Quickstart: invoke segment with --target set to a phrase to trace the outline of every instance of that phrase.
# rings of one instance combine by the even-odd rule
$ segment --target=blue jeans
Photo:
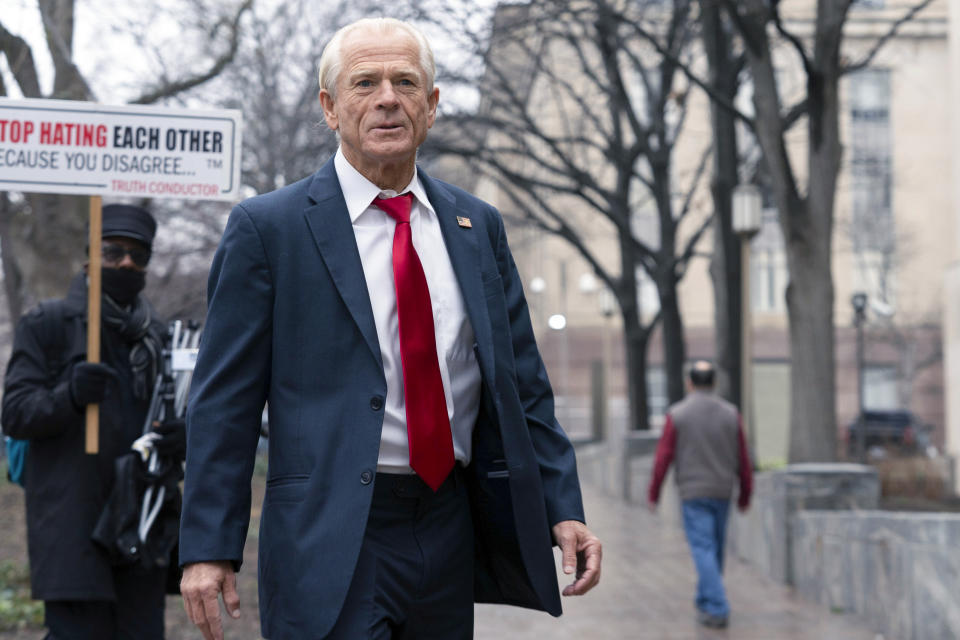
[[[696,498],[682,501],[682,511],[684,528],[698,576],[697,590],[695,602],[697,609],[718,617],[728,617],[729,607],[722,579],[725,534],[730,500],[714,498]]]

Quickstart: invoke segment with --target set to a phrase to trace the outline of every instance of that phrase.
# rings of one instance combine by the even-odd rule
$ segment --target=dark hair
[[[689,371],[689,377],[692,384],[696,387],[712,387],[714,383],[714,376],[715,372],[712,364],[705,360],[698,360],[693,365]]]

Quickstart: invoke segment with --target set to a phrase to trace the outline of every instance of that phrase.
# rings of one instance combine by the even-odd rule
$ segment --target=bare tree
[[[942,314],[940,307],[923,313],[900,304],[895,295],[897,274],[903,271],[917,249],[913,234],[895,227],[889,205],[888,196],[877,186],[885,180],[868,180],[865,186],[873,187],[866,203],[873,215],[858,215],[856,201],[852,218],[838,222],[848,239],[861,290],[868,295],[871,320],[867,326],[867,342],[872,347],[885,346],[893,351],[898,406],[912,410],[913,394],[917,378],[927,369],[942,362],[943,356],[937,320]],[[871,162],[871,170],[885,171]]]
[[[466,159],[478,173],[494,183],[509,202],[504,211],[569,242],[617,299],[623,319],[631,425],[647,427],[646,350],[655,322],[661,322],[669,400],[682,398],[686,341],[676,288],[695,255],[695,248],[710,225],[710,215],[697,216],[696,190],[705,174],[710,151],[709,140],[700,145],[701,159],[687,176],[678,173],[673,156],[687,113],[687,86],[676,60],[687,60],[697,34],[690,1],[676,0],[666,9],[658,3],[626,3],[610,0],[560,3],[536,0],[523,5],[500,5],[490,34],[468,41],[481,64],[462,64],[446,70],[446,78],[480,87],[480,109],[445,114],[446,126],[457,133],[436,145],[439,150]],[[658,292],[659,310],[648,320],[641,314],[638,292],[642,276],[650,277]],[[636,33],[635,24],[648,19],[666,55],[659,55]],[[610,245],[590,242],[599,226],[608,231],[619,255],[614,268],[609,267]],[[482,76],[470,78],[470,72],[482,68]]]
[[[917,380],[924,371],[943,362],[943,348],[936,321],[922,323],[906,323],[891,321],[885,326],[870,331],[871,343],[883,344],[893,349],[896,354],[895,362],[897,397],[898,405],[904,409],[913,410],[913,401]]]
[[[66,274],[77,271],[84,260],[84,243],[76,240],[86,236],[87,199],[82,197],[26,193],[22,198],[0,193],[0,242],[2,246],[4,279],[10,316],[13,320],[38,299],[62,294],[67,284]],[[234,58],[238,50],[242,18],[251,8],[254,0],[225,0],[221,2],[191,0],[189,17],[178,17],[178,23],[184,25],[184,31],[179,34],[182,47],[157,58],[158,62],[166,62],[155,77],[145,78],[138,93],[129,102],[143,104],[166,100],[201,86],[222,72]],[[74,50],[75,30],[75,0],[38,0],[36,8],[44,28],[44,47],[53,64],[53,87],[47,92],[41,86],[36,52],[26,38],[9,30],[0,15],[0,53],[6,62],[17,94],[30,98],[50,98],[80,100],[96,100],[90,79],[80,70]],[[0,95],[8,95],[13,89],[0,80]],[[121,59],[115,59],[117,66],[125,62]]]
[[[841,48],[851,0],[817,0],[812,36],[805,39],[789,31],[783,19],[779,0],[722,0],[726,10],[742,38],[753,87],[754,133],[761,149],[784,235],[790,280],[787,290],[792,365],[790,460],[794,462],[834,460],[836,456],[835,362],[833,315],[832,248],[836,186],[841,161],[839,81],[845,72],[866,67],[898,28],[933,0],[926,0],[911,7],[862,59],[850,63],[841,58]],[[775,76],[774,51],[778,41],[770,36],[775,31],[800,60],[806,79],[806,92],[796,104],[784,106]],[[787,148],[786,132],[804,116],[806,123],[806,186],[803,190]]]
[[[362,14],[366,3],[341,0],[319,9],[311,2],[299,0],[258,7],[251,18],[245,45],[238,57],[238,62],[217,83],[226,99],[222,101],[223,106],[241,109],[245,115],[243,167],[243,182],[257,192],[265,192],[312,174],[336,150],[337,141],[324,123],[318,101],[317,63],[324,46],[335,30]]]

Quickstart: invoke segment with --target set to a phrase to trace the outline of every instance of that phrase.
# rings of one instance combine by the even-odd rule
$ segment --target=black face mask
[[[123,306],[127,306],[133,302],[145,286],[145,272],[126,268],[115,268],[103,267],[101,271],[103,292],[110,296],[114,301]]]

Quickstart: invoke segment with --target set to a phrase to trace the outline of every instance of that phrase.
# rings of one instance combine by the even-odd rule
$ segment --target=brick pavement
[[[740,640],[881,640],[864,621],[849,615],[833,614],[819,605],[797,599],[788,588],[758,575],[748,566],[728,555],[725,580],[732,611],[729,628],[725,630],[708,630],[695,623],[693,601],[695,574],[674,504],[663,504],[656,516],[640,505],[629,505],[584,486],[588,522],[604,544],[603,581],[586,597],[564,598],[564,615],[557,620],[546,614],[509,607],[477,605],[476,640],[601,640],[612,639],[675,640],[725,638]],[[570,579],[561,577],[562,585]]]

